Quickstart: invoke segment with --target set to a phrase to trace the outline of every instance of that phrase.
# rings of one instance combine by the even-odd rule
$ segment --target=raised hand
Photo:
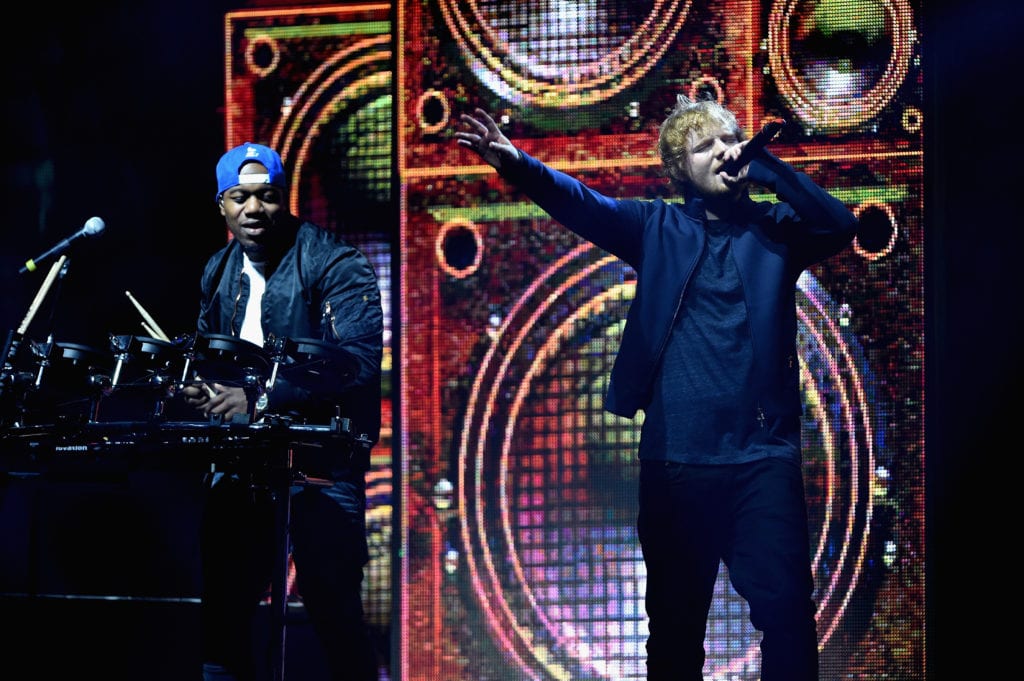
[[[490,115],[477,107],[472,114],[463,114],[459,117],[466,129],[455,132],[454,136],[458,144],[474,151],[488,164],[497,169],[501,168],[503,160],[515,161],[519,159],[519,151],[501,131],[496,123]]]

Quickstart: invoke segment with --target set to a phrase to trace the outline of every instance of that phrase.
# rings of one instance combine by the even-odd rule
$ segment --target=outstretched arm
[[[475,152],[498,172],[500,176],[526,195],[552,218],[575,233],[635,267],[640,259],[641,232],[648,211],[660,209],[655,203],[632,200],[619,200],[603,194],[564,172],[554,169],[516,147],[501,131],[493,118],[477,107],[471,114],[463,114],[460,118],[464,129],[453,134],[459,144]]]
[[[491,116],[480,108],[476,108],[472,114],[462,114],[460,118],[466,129],[455,132],[454,136],[458,144],[474,151],[486,162],[496,169],[500,170],[504,161],[517,161],[520,157],[519,151],[501,131]]]

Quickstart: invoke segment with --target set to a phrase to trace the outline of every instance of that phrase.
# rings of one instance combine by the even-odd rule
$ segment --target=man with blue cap
[[[233,238],[209,259],[202,276],[197,338],[229,335],[265,348],[286,339],[315,339],[335,351],[346,363],[338,381],[307,381],[280,371],[267,391],[206,375],[182,390],[184,400],[206,416],[245,421],[280,416],[297,423],[328,424],[338,415],[351,421],[354,442],[296,450],[304,474],[325,484],[292,487],[290,530],[298,591],[323,650],[333,679],[376,680],[377,660],[363,618],[361,586],[368,550],[365,532],[365,477],[371,447],[379,438],[383,317],[379,284],[372,264],[358,249],[341,238],[289,213],[286,171],[278,153],[265,145],[247,142],[226,152],[216,166],[217,205]],[[277,556],[274,500],[262,473],[220,472],[212,476],[201,529],[202,575],[202,644],[204,681],[250,681],[257,677],[253,656],[253,619],[271,581]]]

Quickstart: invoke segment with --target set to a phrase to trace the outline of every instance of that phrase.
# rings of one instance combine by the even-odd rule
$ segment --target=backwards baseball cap
[[[264,183],[283,188],[287,187],[284,169],[281,159],[278,153],[269,147],[255,143],[247,142],[226,152],[219,161],[216,168],[218,190],[215,198],[219,200],[221,194],[233,187],[243,183]],[[243,166],[251,162],[258,162],[267,168],[267,174],[246,174],[243,181],[239,176]]]

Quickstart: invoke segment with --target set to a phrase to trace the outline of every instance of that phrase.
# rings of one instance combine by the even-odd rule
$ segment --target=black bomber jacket
[[[372,444],[378,441],[380,426],[381,370],[383,346],[383,315],[379,285],[372,263],[353,244],[313,224],[290,217],[278,223],[277,228],[294,233],[294,240],[269,269],[262,304],[262,326],[269,358],[289,340],[312,340],[329,351],[324,358],[344,358],[344,380],[329,381],[330,374],[318,371],[315,376],[279,370],[267,395],[266,413],[283,414],[312,423],[327,422],[333,415],[351,419],[355,436],[365,436]],[[248,277],[243,274],[243,250],[233,239],[207,261],[201,281],[201,301],[196,338],[212,334],[239,337],[249,292]]]

